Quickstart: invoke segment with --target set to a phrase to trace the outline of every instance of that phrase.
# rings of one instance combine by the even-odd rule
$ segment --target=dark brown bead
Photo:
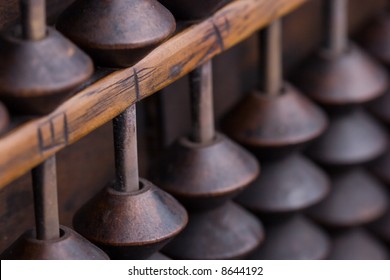
[[[75,232],[67,227],[61,226],[60,229],[60,238],[52,240],[37,240],[35,237],[35,230],[30,230],[26,232],[7,249],[0,256],[1,259],[22,260],[109,260],[108,256],[100,249],[92,244]]]
[[[112,1],[98,0],[78,0],[73,3],[60,17],[57,23],[57,28],[73,41],[90,54],[98,64],[113,67],[127,67],[134,64],[145,56],[158,45],[169,37],[175,30],[175,21],[172,14],[156,0],[116,0]]]
[[[221,7],[232,1],[233,0],[199,0],[195,1],[189,0],[160,0],[160,2],[172,12],[177,19],[182,20],[190,21],[202,19],[209,16]]]
[[[245,190],[236,199],[240,204],[256,213],[282,213],[304,209],[315,204],[324,198],[328,194],[329,190],[330,182],[326,174],[314,164],[304,157],[298,154],[292,154],[288,156],[274,161],[269,161],[263,162],[262,174]]]
[[[239,206],[231,202],[227,202],[222,206],[211,210],[194,212],[190,213],[189,223],[185,230],[163,249],[163,252],[175,259],[238,259],[243,258],[253,251],[261,243],[264,238],[263,228],[256,217],[246,211]]]
[[[149,257],[160,249],[166,244],[185,227],[188,221],[188,217],[184,208],[170,195],[160,190],[149,182],[142,179],[140,182],[140,189],[138,192],[128,193],[118,192],[109,187],[106,188],[85,205],[77,212],[74,218],[74,227],[78,232],[101,248],[113,259],[145,259]]]
[[[283,222],[272,224],[266,226],[267,234],[264,242],[261,247],[250,256],[250,259],[283,260],[317,260],[326,258],[330,249],[330,242],[328,237],[322,230],[312,223],[302,215],[295,215]]]
[[[383,185],[362,168],[355,167],[331,175],[332,185],[333,189],[329,196],[317,205],[308,210],[311,217],[322,224],[335,227],[346,227],[359,226],[370,222],[380,217],[386,210],[388,206],[387,196]]]
[[[69,92],[87,80],[93,74],[93,64],[89,57],[87,56],[73,44],[53,29],[48,28],[46,38],[39,40],[24,40],[15,35],[13,29],[0,38],[0,60],[3,66],[0,69],[0,98],[6,103],[10,110],[13,110],[23,114],[45,114],[50,112],[64,100]]]
[[[384,153],[387,147],[387,139],[386,130],[374,119],[361,108],[357,107],[349,111],[343,112],[331,115],[331,120],[330,125],[326,132],[309,147],[309,155],[319,162],[329,165],[347,165],[360,164],[374,159]]]
[[[216,207],[233,197],[241,191],[259,175],[259,165],[255,158],[242,148],[223,135],[217,133],[214,141],[202,144],[198,144],[191,141],[186,138],[182,138],[171,146],[164,154],[160,160],[153,166],[150,176],[151,180],[173,195],[191,209],[200,209]]]
[[[326,129],[327,123],[326,117],[322,110],[305,97],[298,92],[294,87],[287,85],[281,94],[274,96],[268,96],[258,92],[252,92],[245,97],[229,114],[223,124],[223,128],[230,137],[252,150],[265,149],[275,149],[275,153],[282,148],[290,147],[307,142],[317,137]]]
[[[350,44],[349,48],[342,55],[336,56],[331,56],[324,51],[320,52],[315,56],[310,58],[301,68],[297,70],[294,79],[295,84],[304,92],[317,101],[325,105],[337,105],[358,104],[372,100],[384,93],[388,85],[387,71],[383,68],[370,57],[360,50],[356,45]]]
[[[389,11],[384,11],[381,15],[377,17],[369,24],[361,30],[359,32],[359,43],[361,43],[364,48],[368,50],[368,52],[387,65],[390,65],[390,15]]]
[[[389,257],[389,255],[383,244],[370,234],[366,230],[362,228],[353,229],[347,230],[333,238],[332,243],[332,249],[328,258],[332,260],[387,260]]]

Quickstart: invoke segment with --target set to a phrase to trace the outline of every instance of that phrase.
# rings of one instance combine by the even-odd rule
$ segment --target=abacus
[[[387,1],[339,0],[215,0],[211,1],[139,0],[30,0],[0,1],[0,173],[1,259],[192,259],[284,259],[388,259],[390,239],[389,168],[388,133],[390,92],[388,71],[390,39],[390,19]]]

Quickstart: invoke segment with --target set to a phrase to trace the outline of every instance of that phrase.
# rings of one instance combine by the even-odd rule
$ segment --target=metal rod
[[[191,97],[192,111],[191,109],[192,117],[192,127],[191,140],[197,143],[205,143],[213,140],[215,136],[214,116],[213,101],[213,86],[212,61],[207,62],[190,73],[190,85]]]
[[[44,38],[46,34],[46,13],[45,0],[20,0],[20,4],[22,24],[22,35],[24,39],[31,40],[39,40]]]
[[[325,32],[327,32],[326,45],[327,50],[333,55],[336,56],[342,53],[347,49],[348,43],[348,0],[327,0],[326,5],[326,12],[327,14],[326,19]]]
[[[34,195],[35,218],[36,222],[36,234],[38,240],[50,240],[59,238],[60,235],[59,226],[58,201],[57,190],[56,158],[57,157],[53,156],[32,170],[32,175]]]
[[[114,130],[115,159],[116,173],[116,179],[115,190],[122,192],[131,192],[139,190],[138,156],[137,147],[137,136],[136,113],[136,105],[134,104],[113,120]]]
[[[261,55],[260,59],[261,65],[260,65],[262,74],[260,78],[261,84],[261,91],[266,94],[272,96],[277,95],[280,93],[283,86],[282,62],[281,29],[281,21],[282,20],[278,19],[274,21],[267,27],[260,32],[260,39]]]

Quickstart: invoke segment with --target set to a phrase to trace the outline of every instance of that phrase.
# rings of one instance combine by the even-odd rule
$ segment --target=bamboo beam
[[[134,103],[151,95],[182,77],[203,63],[247,38],[260,29],[276,19],[290,12],[307,0],[237,0],[224,7],[211,17],[186,29],[167,41],[134,66],[111,73],[82,90],[66,101],[50,114],[28,122],[12,131],[0,139],[0,189],[65,147],[77,141],[112,119]]]

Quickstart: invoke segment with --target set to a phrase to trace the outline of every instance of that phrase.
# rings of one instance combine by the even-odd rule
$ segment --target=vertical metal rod
[[[22,24],[22,35],[24,39],[31,40],[39,40],[44,38],[46,34],[46,13],[45,0],[20,0],[20,4]]]
[[[212,60],[207,62],[190,73],[190,84],[192,111],[191,109],[192,117],[192,127],[191,140],[197,143],[205,143],[213,140],[215,136],[214,116],[213,101],[213,87]]]
[[[52,156],[40,165],[32,170],[32,175],[34,195],[35,218],[36,222],[36,234],[38,240],[50,240],[59,238],[60,234],[59,227],[58,199],[57,192],[56,156]]]
[[[260,79],[261,83],[261,91],[268,95],[274,96],[279,94],[283,86],[282,63],[281,28],[281,21],[282,20],[278,19],[274,21],[267,27],[260,32],[260,38],[261,55],[260,59],[261,65],[261,75]]]
[[[131,192],[139,190],[138,156],[137,145],[137,136],[136,113],[136,105],[134,104],[113,120],[114,130],[115,159],[116,173],[116,179],[117,181],[115,185],[116,190],[122,192]]]
[[[326,5],[326,26],[325,32],[327,32],[326,47],[332,55],[336,56],[342,53],[347,49],[348,43],[348,0],[327,0]]]

